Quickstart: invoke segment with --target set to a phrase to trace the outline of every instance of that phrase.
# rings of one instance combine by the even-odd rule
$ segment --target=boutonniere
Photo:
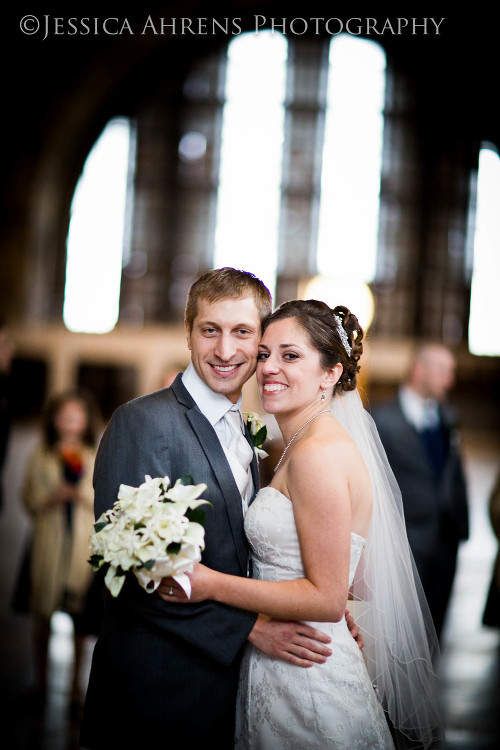
[[[267,427],[256,412],[244,412],[245,423],[251,438],[257,458],[264,458],[268,457],[268,453],[261,448],[267,438]]]

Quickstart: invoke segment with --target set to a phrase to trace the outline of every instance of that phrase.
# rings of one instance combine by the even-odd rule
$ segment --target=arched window
[[[382,47],[375,42],[341,34],[330,41],[327,93],[327,104],[323,152],[318,240],[317,266],[319,274],[334,279],[347,290],[374,280],[376,268],[383,138],[386,58]]]
[[[275,285],[278,241],[282,158],[284,130],[284,111],[287,53],[287,41],[283,35],[271,32],[240,34],[229,44],[222,130],[221,155],[217,204],[214,265],[219,267],[228,265],[250,271],[263,280],[273,294]]]
[[[130,169],[134,162],[132,155],[134,140],[130,122],[125,119],[114,119],[108,123],[89,154],[75,191],[71,208],[71,216],[67,242],[66,278],[63,315],[65,326],[72,331],[94,333],[104,333],[113,329],[118,319],[121,275],[127,219],[127,191],[131,184]]]
[[[490,144],[484,144],[480,150],[477,182],[476,209],[474,222],[472,276],[469,327],[469,349],[472,354],[479,355],[500,356],[500,331],[498,309],[498,281],[500,274],[500,159],[497,148]]]

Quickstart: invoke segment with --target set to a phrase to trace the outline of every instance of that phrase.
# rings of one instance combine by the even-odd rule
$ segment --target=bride
[[[322,302],[297,300],[283,304],[266,320],[258,357],[257,379],[264,409],[275,415],[286,445],[270,485],[260,491],[246,514],[245,529],[252,553],[253,579],[223,574],[198,564],[193,573],[191,603],[211,599],[274,618],[309,621],[330,634],[333,654],[326,664],[312,664],[303,670],[247,646],[240,677],[235,745],[238,750],[369,749],[440,747],[441,730],[436,705],[436,673],[437,641],[407,541],[400,495],[371,419],[363,407],[355,385],[364,334],[355,316],[343,306],[332,309]],[[345,626],[344,615],[347,599],[356,600],[356,619],[365,640],[363,655]],[[164,595],[165,601],[187,601],[183,590],[174,583],[174,595]]]

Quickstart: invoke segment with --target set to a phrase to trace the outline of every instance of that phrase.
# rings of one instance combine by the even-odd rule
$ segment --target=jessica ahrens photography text
[[[65,36],[127,35],[136,36],[152,35],[187,36],[235,36],[244,32],[255,32],[272,31],[292,36],[301,36],[306,34],[334,36],[343,33],[376,37],[387,35],[403,36],[440,35],[446,18],[416,17],[406,17],[366,18],[354,17],[346,19],[334,17],[301,17],[283,18],[254,15],[250,19],[236,18],[181,17],[166,18],[149,15],[140,20],[123,17],[87,17],[40,15],[27,14],[20,18],[19,27],[23,34],[30,36],[42,36],[43,40],[50,37]]]

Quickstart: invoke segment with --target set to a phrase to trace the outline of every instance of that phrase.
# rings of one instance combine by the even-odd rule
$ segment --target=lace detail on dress
[[[359,649],[342,619],[339,623],[311,623],[332,636],[333,655],[323,664],[304,669],[270,657],[248,645],[242,663],[237,711],[237,724],[235,746],[237,750],[382,750],[393,749],[393,744],[384,715],[371,684]],[[245,517],[245,530],[251,547],[254,577],[264,580],[290,580],[304,575],[291,501],[271,486],[260,491]],[[364,546],[364,538],[352,533],[350,576],[351,583]]]

